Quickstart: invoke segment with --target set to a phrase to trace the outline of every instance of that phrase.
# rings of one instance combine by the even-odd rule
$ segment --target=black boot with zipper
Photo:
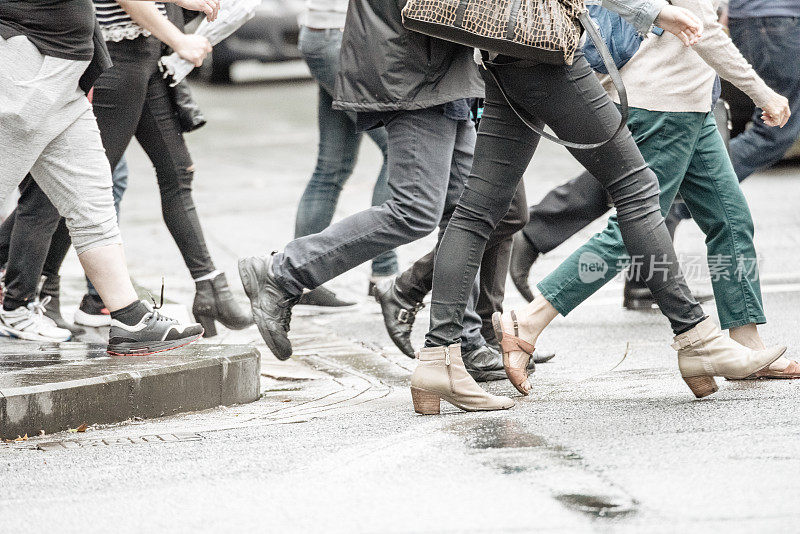
[[[219,322],[227,328],[235,330],[243,329],[253,324],[252,315],[239,306],[230,290],[224,272],[212,279],[196,282],[196,294],[192,310],[195,320],[200,323],[205,332],[203,336],[207,338],[217,335],[215,321]]]

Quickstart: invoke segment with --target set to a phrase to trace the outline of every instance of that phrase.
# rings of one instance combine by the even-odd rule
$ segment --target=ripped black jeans
[[[472,170],[463,193],[440,243],[434,269],[430,330],[426,338],[426,346],[445,346],[458,342],[464,310],[490,233],[508,211],[518,183],[531,160],[540,138],[513,113],[489,73],[482,69],[486,86],[486,104],[479,130]],[[643,159],[629,131],[625,129],[616,138],[598,149],[569,151],[608,191],[616,207],[623,239],[630,255],[643,258],[642,272],[663,314],[668,318],[675,333],[687,331],[705,318],[702,308],[693,298],[685,282],[660,210],[658,180]],[[602,141],[616,131],[621,116],[582,55],[578,54],[572,66],[523,63],[511,58],[498,57],[495,71],[516,108],[523,110],[540,125],[546,124],[562,139],[585,143]]]
[[[93,105],[103,144],[113,170],[134,136],[148,156],[155,168],[161,199],[163,217],[167,227],[176,243],[193,278],[199,278],[216,270],[210,256],[192,197],[193,163],[176,118],[168,86],[158,69],[158,61],[162,54],[162,44],[154,37],[141,36],[135,39],[106,43],[114,65],[101,75],[94,87]]]

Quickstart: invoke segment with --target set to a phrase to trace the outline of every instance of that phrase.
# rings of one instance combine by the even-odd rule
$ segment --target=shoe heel
[[[688,386],[697,398],[702,398],[710,395],[718,391],[718,387],[713,377],[707,376],[700,376],[696,377],[682,377]]]
[[[415,412],[424,415],[438,415],[440,412],[440,404],[441,400],[439,395],[419,388],[411,387],[412,400]]]
[[[204,331],[203,338],[208,338],[216,336],[217,332],[214,318],[207,316],[197,316],[196,319],[200,324]]]

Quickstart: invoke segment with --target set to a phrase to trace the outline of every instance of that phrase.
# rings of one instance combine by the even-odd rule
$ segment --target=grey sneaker
[[[182,324],[178,321],[163,315],[146,301],[142,301],[149,311],[136,325],[130,326],[112,318],[107,353],[114,355],[149,355],[175,349],[189,344],[201,338],[203,334],[203,328],[197,323]]]
[[[268,347],[279,360],[287,360],[292,354],[292,346],[288,336],[291,319],[291,310],[300,297],[293,297],[285,292],[272,273],[273,255],[241,258],[238,263],[240,277],[245,291],[251,302],[253,317],[264,340]]]

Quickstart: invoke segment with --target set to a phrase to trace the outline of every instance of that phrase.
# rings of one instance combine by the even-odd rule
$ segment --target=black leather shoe
[[[503,364],[502,354],[487,345],[486,345],[470,351],[462,351],[462,359],[468,373],[478,382],[494,381],[507,379]]]
[[[272,273],[273,255],[244,258],[239,260],[238,265],[241,280],[246,293],[251,302],[253,318],[266,344],[276,357],[281,360],[287,360],[292,354],[292,346],[288,336],[291,319],[291,310],[300,297],[293,297],[283,290]]]
[[[220,273],[215,278],[196,282],[196,293],[192,309],[195,320],[200,323],[205,332],[203,336],[207,338],[217,335],[215,320],[219,322],[229,329],[240,330],[252,325],[254,321],[251,314],[242,309],[236,301],[229,287],[224,273]]]
[[[297,303],[297,306],[302,306],[311,309],[327,309],[344,308],[354,306],[356,302],[342,300],[332,291],[322,286],[312,290],[303,293]]]
[[[394,343],[402,353],[411,358],[416,357],[411,341],[411,334],[416,315],[424,306],[422,302],[417,303],[407,300],[396,288],[394,279],[381,282],[375,287],[375,297],[381,308],[385,326],[390,337]]]
[[[528,281],[530,271],[533,264],[539,256],[539,252],[521,232],[517,232],[513,237],[513,242],[509,268],[509,273],[513,283],[522,296],[529,302],[533,300],[534,296]]]
[[[508,378],[503,366],[503,359],[502,354],[490,346],[486,345],[470,351],[462,351],[462,359],[468,373],[478,382],[482,382],[504,380]],[[535,363],[532,358],[527,368],[531,372],[535,372]]]
[[[645,283],[635,279],[631,279],[627,274],[625,278],[623,297],[623,307],[629,310],[648,310],[656,307],[656,303],[649,289]]]
[[[547,363],[554,358],[556,354],[554,351],[545,349],[535,349],[529,367],[531,370],[535,364]],[[492,338],[491,340],[487,339],[487,345],[497,352],[502,354],[502,350],[496,339]]]

